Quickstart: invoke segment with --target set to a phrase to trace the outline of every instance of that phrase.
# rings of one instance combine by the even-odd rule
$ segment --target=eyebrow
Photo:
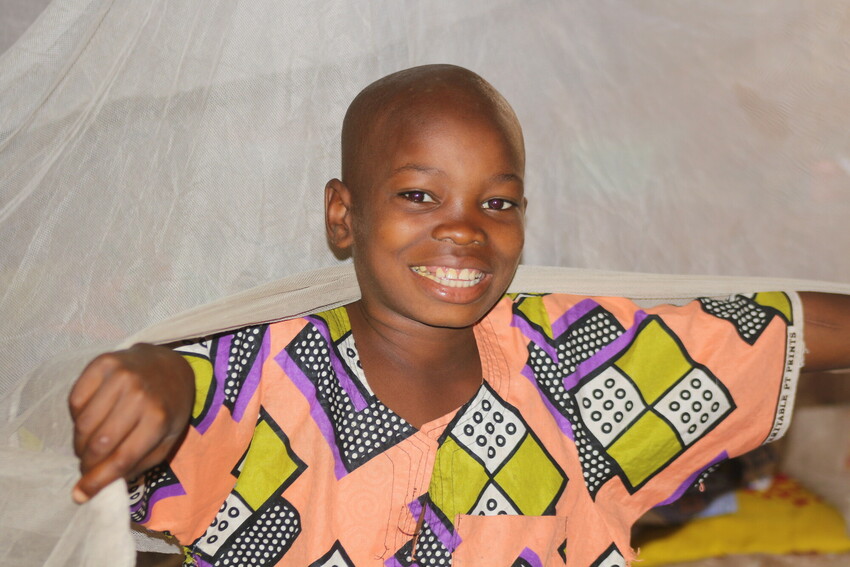
[[[423,173],[431,175],[440,175],[445,173],[441,169],[413,163],[408,163],[392,171],[392,175],[403,172],[408,171],[414,171]]]
[[[521,177],[512,173],[496,174],[491,179],[492,181],[500,183],[513,182],[523,184],[523,181]]]
[[[409,171],[421,172],[430,175],[445,175],[444,171],[438,168],[414,163],[408,163],[392,171],[391,175],[395,175],[402,172]],[[515,182],[520,184],[524,183],[521,177],[512,173],[495,174],[489,179],[493,182],[500,183]]]

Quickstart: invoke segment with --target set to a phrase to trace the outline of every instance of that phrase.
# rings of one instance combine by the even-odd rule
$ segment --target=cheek
[[[524,226],[521,224],[505,230],[500,234],[501,251],[504,258],[514,264],[518,262],[524,246]]]
[[[373,244],[377,244],[380,248],[382,252],[397,253],[402,251],[420,241],[423,235],[428,230],[424,222],[417,222],[417,219],[394,219],[390,217],[383,219],[383,222],[376,223],[374,229],[372,236],[375,240]]]

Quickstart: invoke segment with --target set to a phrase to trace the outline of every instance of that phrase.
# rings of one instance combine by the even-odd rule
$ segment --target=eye
[[[486,201],[482,204],[482,208],[503,211],[512,208],[516,206],[516,204],[508,200],[499,198],[493,198]]]
[[[410,191],[406,191],[398,194],[403,198],[415,203],[430,203],[435,202],[433,198],[428,194],[424,191],[418,190],[412,190]]]

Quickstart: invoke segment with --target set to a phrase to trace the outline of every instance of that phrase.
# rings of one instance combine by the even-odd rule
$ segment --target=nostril
[[[437,237],[436,239],[444,242],[450,242],[456,245],[462,246],[469,245],[481,245],[485,243],[483,237],[477,236],[455,235],[446,235],[441,237]]]
[[[433,236],[435,240],[444,241],[449,241],[457,245],[472,245],[470,244],[482,245],[487,241],[484,232],[473,225],[463,222],[456,222],[449,224],[444,224],[437,227],[434,232]]]

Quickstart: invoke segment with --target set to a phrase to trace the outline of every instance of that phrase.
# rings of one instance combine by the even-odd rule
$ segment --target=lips
[[[480,283],[485,278],[485,273],[479,270],[472,268],[464,268],[460,269],[441,266],[414,266],[410,268],[416,274],[431,280],[443,286],[455,288],[466,288],[474,286]]]

